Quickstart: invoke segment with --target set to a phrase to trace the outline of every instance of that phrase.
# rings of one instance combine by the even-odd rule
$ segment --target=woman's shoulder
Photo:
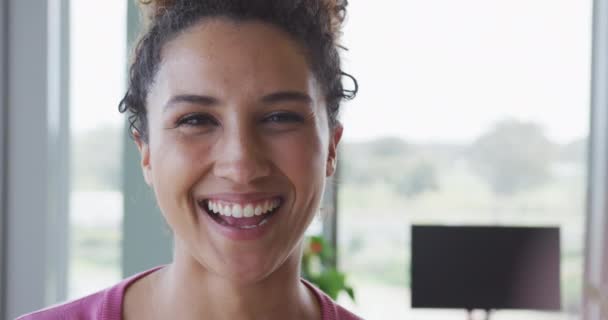
[[[315,286],[306,280],[302,279],[302,281],[309,289],[313,291],[320,305],[322,314],[322,320],[364,320],[361,318],[354,314],[338,304],[332,299],[327,295]]]
[[[24,315],[15,320],[43,320],[74,319],[84,319],[99,320],[104,319],[101,315],[102,313],[104,302],[107,298],[109,288],[92,294],[79,299],[56,305],[37,311]]]
[[[61,320],[76,319],[99,320],[117,320],[121,319],[123,298],[127,287],[132,283],[150,273],[151,273],[163,267],[161,266],[143,272],[121,281],[113,286],[81,298],[71,301],[53,306],[18,317],[16,320]]]

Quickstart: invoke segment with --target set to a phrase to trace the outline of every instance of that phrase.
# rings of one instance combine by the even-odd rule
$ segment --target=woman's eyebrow
[[[261,98],[262,103],[267,104],[274,104],[284,102],[299,102],[309,104],[312,102],[312,98],[308,94],[297,91],[281,91],[266,95]],[[165,105],[163,109],[163,112],[176,104],[183,103],[187,103],[210,107],[218,105],[219,101],[215,98],[209,96],[193,94],[179,94],[171,97]]]
[[[261,98],[261,101],[266,104],[273,104],[283,102],[299,102],[309,104],[312,102],[312,98],[307,94],[302,92],[296,91],[281,91],[266,95]]]
[[[163,111],[165,111],[175,104],[182,103],[186,103],[197,104],[203,106],[214,106],[218,104],[218,99],[208,96],[192,94],[182,94],[178,95],[172,96],[169,100],[165,105]]]

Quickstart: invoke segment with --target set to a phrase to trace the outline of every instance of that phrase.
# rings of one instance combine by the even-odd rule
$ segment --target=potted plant
[[[351,286],[347,284],[346,275],[331,264],[334,256],[333,250],[328,244],[322,236],[310,236],[305,239],[305,243],[302,262],[302,277],[315,285],[333,299],[336,300],[341,291],[345,291],[354,301],[355,299],[354,292]]]

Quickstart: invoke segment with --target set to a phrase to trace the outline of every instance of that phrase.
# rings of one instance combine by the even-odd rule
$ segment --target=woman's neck
[[[177,251],[172,264],[152,274],[149,280],[149,284],[140,286],[142,293],[147,296],[149,314],[146,319],[232,319],[320,319],[320,308],[318,302],[313,293],[300,282],[300,267],[299,250],[294,250],[293,254],[276,270],[270,275],[261,280],[250,283],[237,283],[212,272],[206,269],[192,257],[182,256]]]

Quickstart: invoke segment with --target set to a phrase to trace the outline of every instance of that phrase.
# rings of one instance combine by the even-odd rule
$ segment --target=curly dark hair
[[[347,0],[145,0],[139,0],[147,23],[146,31],[142,34],[135,48],[133,59],[130,67],[128,88],[118,107],[121,113],[128,112],[131,132],[137,131],[144,142],[148,142],[146,99],[149,88],[155,77],[162,59],[161,52],[164,45],[184,30],[194,25],[204,18],[223,17],[236,21],[260,21],[271,24],[285,31],[305,49],[313,73],[319,82],[324,94],[330,126],[336,125],[340,104],[345,99],[352,99],[356,95],[358,88],[356,79],[342,70],[339,49],[346,49],[337,43],[346,12]],[[344,89],[342,82],[343,77],[349,77],[355,86],[352,90]]]

